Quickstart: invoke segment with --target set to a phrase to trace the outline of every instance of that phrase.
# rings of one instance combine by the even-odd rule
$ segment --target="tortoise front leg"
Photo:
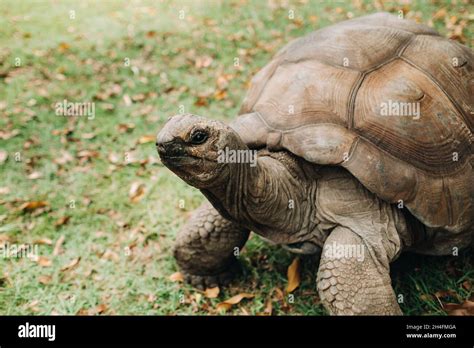
[[[366,245],[360,237],[349,229],[344,227],[336,227],[329,236],[324,245],[317,278],[317,286],[320,297],[325,308],[333,315],[401,315],[402,313],[396,300],[389,273],[389,269],[376,264]],[[359,250],[361,254],[355,255],[353,251],[351,258],[350,256],[349,247],[354,251]],[[337,249],[346,251],[346,255],[337,254]]]
[[[221,216],[210,203],[206,202],[201,205],[193,214],[191,218],[188,222],[178,233],[174,251],[174,255],[185,277],[186,281],[194,286],[202,289],[208,287],[212,287],[228,284],[239,270],[239,264],[234,254],[237,249],[240,250],[245,244],[249,235],[249,230],[241,227],[229,221]]]

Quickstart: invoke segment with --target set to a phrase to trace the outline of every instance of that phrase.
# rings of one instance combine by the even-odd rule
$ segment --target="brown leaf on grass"
[[[101,257],[103,259],[115,262],[117,262],[120,260],[120,256],[115,252],[110,249],[107,249],[103,254]]]
[[[94,133],[83,133],[81,136],[81,138],[86,140],[90,140],[96,137],[96,134]]]
[[[140,94],[133,95],[131,98],[133,101],[138,102],[144,101],[146,99],[146,95],[142,93],[138,93]]]
[[[129,197],[132,203],[136,203],[142,199],[144,195],[145,191],[145,185],[142,183],[138,182],[134,182],[131,186],[129,192]]]
[[[10,188],[8,187],[0,187],[0,194],[2,194],[2,195],[10,193]]]
[[[205,68],[209,67],[212,63],[213,62],[213,58],[209,56],[203,56],[199,57],[196,57],[195,62],[195,67],[200,69],[201,68]]]
[[[181,272],[176,272],[169,276],[169,280],[171,280],[173,282],[183,282],[184,278]]]
[[[68,43],[62,42],[58,44],[58,50],[60,53],[64,53],[70,49],[70,45]]]
[[[115,164],[119,163],[121,159],[121,158],[118,154],[114,153],[110,153],[108,156],[108,159],[110,163]]]
[[[74,159],[72,155],[68,152],[64,150],[62,150],[60,156],[54,159],[53,162],[57,164],[63,165],[67,163],[72,162]]]
[[[77,153],[77,157],[82,158],[84,158],[88,160],[92,158],[96,158],[99,157],[99,152],[92,150],[82,150]]]
[[[138,139],[138,143],[141,144],[150,143],[154,143],[156,140],[156,136],[154,135],[146,135],[142,136]]]
[[[34,244],[43,245],[52,245],[52,243],[53,243],[51,239],[47,238],[41,238],[36,240],[32,243]]]
[[[65,216],[61,217],[54,222],[54,226],[57,227],[59,227],[63,225],[67,224],[70,219],[70,216]]]
[[[272,299],[270,298],[268,299],[267,299],[264,311],[263,310],[263,315],[266,315],[271,316],[273,312],[273,310]]]
[[[37,209],[42,208],[49,206],[49,203],[45,201],[32,201],[30,202],[26,202],[20,206],[19,210],[25,212],[31,212]]]
[[[247,293],[241,293],[239,294],[234,296],[224,301],[217,304],[216,309],[216,310],[221,311],[221,310],[226,311],[230,310],[231,309],[233,305],[235,305],[239,303],[244,299],[250,299],[254,297],[255,295]]]
[[[234,76],[231,74],[223,74],[216,77],[216,83],[218,90],[223,90],[227,89],[229,82]]]
[[[448,315],[455,316],[474,316],[474,301],[468,300],[467,300],[461,304],[448,303],[443,305],[444,310],[446,311]]]
[[[74,259],[60,269],[62,271],[68,271],[72,269],[77,266],[80,261],[80,259],[82,258],[78,257]]]
[[[50,267],[52,265],[52,261],[46,257],[44,256],[39,256],[36,260],[36,261],[40,266],[45,267]]]
[[[7,160],[8,156],[8,152],[3,150],[0,150],[0,164],[2,164]]]
[[[283,301],[285,298],[283,291],[279,288],[274,288],[274,290],[275,296],[278,301]]]
[[[18,129],[14,129],[10,131],[2,130],[0,130],[0,139],[7,140],[20,134],[20,132]]]
[[[446,16],[447,12],[446,8],[441,8],[433,15],[432,19],[435,20],[443,19]]]
[[[135,128],[135,124],[133,123],[122,123],[118,125],[117,128],[119,132],[119,133],[123,133],[130,132]]]
[[[128,94],[124,94],[126,95],[123,95],[123,99],[126,106],[130,106],[132,105],[132,101],[129,95]]]
[[[194,105],[199,107],[203,107],[208,105],[208,102],[207,97],[200,96],[199,95],[194,103]]]
[[[42,284],[46,285],[50,283],[51,283],[52,279],[53,278],[49,275],[42,275],[38,277],[38,281]]]
[[[88,309],[84,308],[81,309],[75,314],[80,316],[91,315],[96,315],[104,313],[107,309],[107,306],[104,304],[99,304],[99,305],[93,308]]]
[[[215,287],[211,288],[206,288],[206,290],[204,292],[204,296],[208,298],[217,298],[220,292],[220,291],[219,287]]]
[[[56,242],[53,251],[53,256],[56,256],[62,253],[62,245],[65,239],[65,236],[63,235],[61,235],[59,239]]]
[[[217,100],[222,100],[226,98],[227,96],[227,92],[224,90],[219,90],[214,93],[214,98]]]
[[[462,283],[462,286],[465,290],[469,290],[467,291],[471,290],[472,286],[471,282],[467,280]]]
[[[288,268],[287,273],[288,282],[286,290],[288,294],[289,293],[293,292],[300,284],[301,279],[300,278],[300,261],[299,257],[296,257]]]
[[[156,35],[156,31],[152,30],[151,30],[146,33],[146,37],[151,38],[155,37]]]
[[[78,316],[84,316],[89,315],[89,311],[86,309],[82,308],[75,314]]]
[[[101,314],[105,312],[106,312],[107,308],[108,307],[104,304],[99,304],[99,305],[92,309],[89,313],[90,315],[94,315]]]
[[[28,179],[33,180],[41,178],[43,176],[41,172],[35,171],[28,175]]]

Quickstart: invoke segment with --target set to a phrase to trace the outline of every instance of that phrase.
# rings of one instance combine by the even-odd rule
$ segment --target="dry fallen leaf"
[[[35,171],[28,175],[28,179],[33,180],[38,179],[42,177],[42,173],[37,171]]]
[[[59,239],[56,242],[53,251],[53,256],[56,256],[62,253],[62,245],[65,239],[65,236],[63,235],[61,235]]]
[[[75,267],[79,263],[80,259],[80,257],[77,257],[67,264],[60,269],[62,271],[66,271],[70,270]]]
[[[208,298],[217,298],[220,292],[220,291],[219,287],[214,287],[212,288],[207,288],[204,292],[204,296]]]
[[[52,261],[46,257],[44,256],[39,256],[36,261],[37,261],[38,264],[43,267],[50,267],[52,265]]]
[[[141,144],[149,143],[153,142],[153,144],[156,140],[156,136],[154,135],[143,135],[145,136],[141,136],[138,140],[138,143]]]
[[[446,8],[442,8],[438,10],[432,17],[432,19],[436,20],[441,19],[442,19],[446,16],[447,12]]]
[[[62,42],[58,45],[58,51],[62,53],[63,53],[69,50],[70,49],[70,45],[68,43]]]
[[[108,156],[108,159],[110,163],[115,164],[119,163],[121,159],[121,158],[118,154],[114,153],[110,153]]]
[[[133,123],[122,123],[117,126],[118,131],[121,133],[131,132],[135,127],[135,124]]]
[[[38,281],[42,284],[46,285],[50,283],[52,281],[52,277],[48,275],[42,275],[38,277]]]
[[[134,183],[133,182],[129,191],[129,197],[132,203],[136,203],[142,199],[145,192],[145,186],[143,183],[135,182]]]
[[[196,69],[197,68],[205,68],[209,67],[212,63],[213,62],[213,58],[209,56],[203,56],[201,57],[196,57],[195,62]]]
[[[55,158],[53,161],[54,163],[58,164],[63,165],[67,163],[72,162],[74,159],[74,157],[68,152],[64,150],[62,150],[60,156]]]
[[[126,95],[123,95],[123,99],[126,106],[130,106],[132,105],[132,101],[129,95],[128,94],[124,94]]]
[[[169,280],[171,280],[173,282],[182,282],[184,280],[183,276],[181,272],[177,272],[173,273],[173,274],[169,276]]]
[[[227,96],[227,92],[224,90],[219,90],[214,93],[214,98],[217,100],[222,100],[226,98]]]
[[[448,303],[443,305],[444,310],[446,311],[448,315],[457,316],[474,316],[474,301],[468,300],[467,299],[464,303],[460,304]]]
[[[245,293],[241,293],[239,294],[234,296],[224,301],[217,304],[216,308],[219,312],[220,311],[222,310],[227,311],[231,309],[233,305],[240,303],[243,299],[249,299],[254,297],[254,295],[253,294]]]
[[[54,226],[57,227],[59,227],[63,225],[67,224],[70,218],[70,216],[65,216],[61,217],[54,222]]]
[[[53,243],[51,239],[47,238],[41,238],[39,239],[34,241],[33,244],[44,245],[52,245],[52,243]]]
[[[110,249],[107,249],[103,254],[101,257],[103,259],[115,262],[117,262],[120,260],[120,256],[115,252]]]
[[[86,140],[90,140],[96,137],[96,134],[94,133],[83,133],[81,136],[81,138]]]
[[[208,105],[208,102],[207,97],[205,97],[199,96],[196,100],[194,104],[196,106],[203,107]]]
[[[20,206],[19,210],[26,212],[31,212],[39,208],[47,207],[49,204],[48,202],[44,201],[32,201],[30,202],[26,202]]]
[[[95,315],[103,313],[107,310],[107,306],[105,304],[101,304],[93,308],[88,309],[84,308],[80,309],[76,314],[77,315]]]
[[[271,316],[273,312],[272,300],[270,297],[266,302],[265,308],[263,314]]]
[[[107,306],[104,304],[100,304],[90,311],[90,314],[93,315],[104,313],[107,309]]]
[[[7,151],[1,150],[0,151],[0,164],[2,164],[7,160],[8,156],[8,155]]]
[[[288,282],[286,290],[288,294],[289,293],[293,292],[300,284],[300,261],[299,257],[296,257],[288,268],[287,274]]]

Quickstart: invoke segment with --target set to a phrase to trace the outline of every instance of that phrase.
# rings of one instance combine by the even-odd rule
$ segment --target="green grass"
[[[1,148],[9,157],[0,167],[2,193],[0,197],[0,238],[15,244],[31,244],[48,238],[53,245],[39,244],[39,254],[53,261],[49,267],[24,258],[0,258],[0,314],[73,314],[82,313],[129,314],[215,314],[215,304],[242,291],[256,295],[233,308],[232,314],[258,314],[263,312],[269,299],[273,299],[273,314],[318,315],[325,313],[319,303],[315,287],[316,261],[305,259],[301,286],[294,294],[294,303],[279,299],[274,288],[285,290],[287,268],[294,257],[285,251],[266,244],[257,236],[252,236],[241,257],[245,274],[216,299],[205,299],[193,288],[169,280],[169,276],[178,270],[170,252],[176,232],[203,199],[198,191],[186,185],[159,163],[153,142],[139,144],[141,136],[156,134],[169,115],[178,113],[181,105],[186,111],[227,121],[236,115],[250,79],[276,51],[292,38],[349,17],[384,10],[396,13],[402,9],[408,16],[433,25],[444,35],[450,35],[453,29],[446,26],[444,18],[454,16],[464,27],[462,41],[473,47],[472,5],[468,8],[468,1],[422,1],[409,5],[385,2],[382,9],[368,2],[296,2],[283,6],[271,1],[155,2],[131,3],[127,1],[75,2],[1,1],[0,8],[0,129],[2,133]],[[474,279],[472,254],[464,253],[457,257],[428,257],[405,255],[393,265],[393,280],[397,293],[404,295],[403,311],[408,314],[445,314],[433,293],[451,290],[442,301],[460,303],[472,294],[467,285]],[[96,103],[95,119],[59,117],[54,114],[54,103],[64,100]],[[138,203],[131,202],[127,193],[135,181],[145,185],[145,194]],[[21,212],[21,204],[33,201],[47,201],[49,205],[45,211]],[[217,77],[232,74],[223,99],[215,96]],[[212,56],[210,67],[196,67],[196,57]],[[62,253],[53,256],[54,244],[63,235]],[[445,6],[447,16],[433,20],[433,14]],[[63,267],[76,258],[81,259],[74,268],[61,271]],[[55,220],[68,216],[69,222],[55,227]],[[96,152],[96,157],[80,157],[84,150]],[[34,171],[42,174],[37,180],[27,178]],[[288,20],[288,10],[294,10],[295,20]],[[136,160],[129,164],[124,158],[132,155]],[[126,131],[119,124],[135,125]],[[240,68],[233,67],[236,56],[240,62]],[[75,12],[75,19],[69,19],[71,9]],[[179,19],[180,10],[184,10],[185,18]],[[64,164],[65,153],[72,157]],[[179,207],[181,199],[185,202],[184,210]],[[21,161],[14,160],[17,153],[21,154]],[[15,66],[16,57],[21,60],[20,66]],[[129,58],[130,66],[123,64]]]

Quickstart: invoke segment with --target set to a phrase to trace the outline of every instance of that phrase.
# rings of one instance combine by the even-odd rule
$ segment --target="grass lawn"
[[[304,259],[302,263],[302,283],[290,299],[284,292],[287,282],[287,269],[295,256],[281,249],[267,244],[254,234],[241,255],[245,274],[213,299],[200,292],[169,277],[178,270],[171,253],[175,233],[204,198],[199,191],[185,184],[160,163],[155,150],[154,137],[169,115],[184,111],[224,120],[235,117],[252,76],[289,40],[321,27],[352,17],[383,10],[415,19],[433,26],[442,33],[473,47],[473,5],[467,1],[414,1],[410,4],[385,2],[349,1],[300,1],[287,4],[271,1],[168,1],[156,2],[106,1],[28,1],[2,0],[0,7],[0,244],[35,246],[40,254],[35,258],[0,257],[0,314],[159,314],[217,314],[216,304],[229,297],[244,292],[256,295],[231,308],[230,314],[320,315],[326,313],[319,302],[315,284],[316,260]],[[472,252],[463,252],[459,256],[445,257],[402,256],[393,266],[393,281],[397,294],[403,295],[402,311],[406,314],[446,314],[443,304],[463,302],[471,296],[474,273]],[[55,104],[64,101],[95,103],[95,117],[65,117],[55,115]]]

